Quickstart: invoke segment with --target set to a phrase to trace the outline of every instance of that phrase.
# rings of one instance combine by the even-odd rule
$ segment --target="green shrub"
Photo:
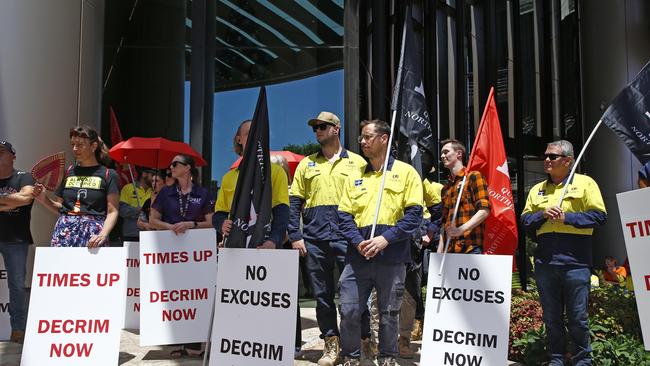
[[[596,287],[590,292],[589,315],[593,364],[597,366],[650,366],[650,352],[645,351],[643,346],[639,319],[634,295],[619,288],[611,287]],[[537,291],[533,288],[530,292],[513,291],[511,317],[509,359],[528,365],[539,365],[548,361],[546,347],[546,333],[543,325],[542,314]]]

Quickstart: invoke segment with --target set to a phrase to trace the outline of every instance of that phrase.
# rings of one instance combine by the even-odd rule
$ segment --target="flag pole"
[[[388,162],[389,160],[393,139],[395,132],[394,130],[397,113],[397,107],[399,96],[399,91],[401,87],[401,79],[405,46],[407,21],[407,18],[410,12],[410,7],[407,6],[404,20],[402,36],[402,40],[399,63],[397,73],[396,83],[393,91],[393,95],[391,103],[391,110],[392,112],[389,139],[385,155],[384,163],[382,167],[382,177],[379,189],[379,192],[373,222],[369,239],[374,238],[380,208],[385,184],[385,180]]]
[[[595,134],[598,129],[602,123],[602,118],[595,126],[585,143],[582,149],[574,163],[562,192],[559,200],[557,206],[560,207],[566,194],[568,188],[569,182],[571,182],[574,175],[577,167],[581,160],[588,146]]]
[[[136,197],[136,200],[138,209],[142,208],[141,207],[139,199],[139,194],[138,196],[137,188],[131,164],[127,164],[134,190],[134,193]]]

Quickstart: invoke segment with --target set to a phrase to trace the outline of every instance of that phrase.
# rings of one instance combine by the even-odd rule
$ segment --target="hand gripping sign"
[[[124,248],[48,248],[38,247],[36,251],[25,343],[22,354],[21,366],[38,365],[115,365],[118,361],[120,340],[125,294],[125,270],[124,263],[126,256]]]
[[[183,234],[176,235],[171,231],[149,231],[140,233],[140,346],[198,342],[207,341],[216,280],[216,232],[212,229],[195,229],[187,231]]]
[[[431,254],[428,280],[421,360],[422,365],[464,365],[501,366],[507,364],[510,308],[511,300],[511,280],[512,256],[494,255],[448,254],[442,275],[438,275],[442,260],[442,254]]]
[[[210,365],[235,365],[239,366],[268,365],[293,365],[295,336],[298,276],[298,252],[294,250],[267,250],[224,248],[219,250],[219,261],[217,291],[211,345]]]

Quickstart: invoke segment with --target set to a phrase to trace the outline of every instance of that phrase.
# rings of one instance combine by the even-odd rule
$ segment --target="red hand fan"
[[[64,177],[65,157],[65,152],[60,152],[53,155],[45,157],[33,166],[31,173],[34,179],[48,190],[53,191],[58,187]]]

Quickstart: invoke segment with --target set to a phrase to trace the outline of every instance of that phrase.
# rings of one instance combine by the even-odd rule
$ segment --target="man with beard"
[[[121,189],[119,209],[119,217],[122,218],[122,241],[139,241],[139,230],[137,225],[137,221],[141,213],[144,202],[151,198],[153,177],[156,171],[146,168],[140,170],[139,178],[136,182],[127,184]]]
[[[299,250],[300,255],[307,258],[307,266],[311,287],[317,303],[316,310],[317,319],[321,335],[325,342],[323,354],[317,363],[321,366],[334,366],[339,355],[339,329],[337,325],[337,312],[334,300],[336,287],[334,277],[335,264],[341,273],[343,270],[347,244],[338,226],[337,208],[347,176],[358,175],[367,164],[362,157],[343,148],[340,142],[340,119],[332,112],[321,112],[316,118],[309,120],[308,125],[312,128],[316,138],[321,147],[320,151],[308,156],[301,161],[296,169],[290,192],[290,215],[288,234],[293,248]],[[302,215],[303,225],[301,230],[300,220]]]

